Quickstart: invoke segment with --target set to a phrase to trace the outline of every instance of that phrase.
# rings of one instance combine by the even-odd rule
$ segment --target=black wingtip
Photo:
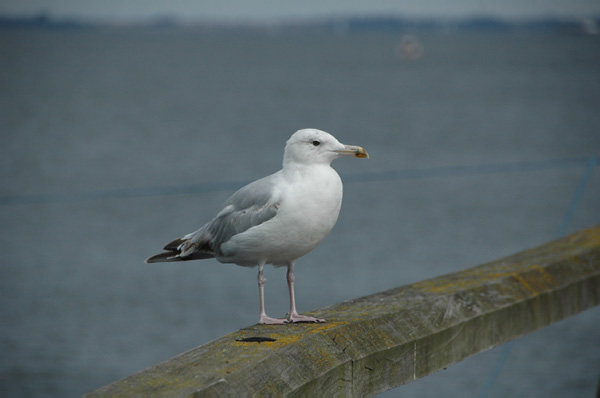
[[[179,251],[178,248],[181,244],[182,244],[187,240],[185,240],[181,238],[178,238],[170,242],[163,247],[163,250],[170,251],[175,251],[175,252]]]
[[[177,257],[177,253],[175,252],[165,252],[150,257],[145,260],[144,262],[148,264],[152,263],[163,262],[167,262],[182,261],[181,257]]]

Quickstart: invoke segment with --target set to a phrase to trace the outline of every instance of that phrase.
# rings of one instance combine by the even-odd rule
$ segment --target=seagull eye
[[[312,143],[314,146],[318,146],[320,145],[320,141],[316,140],[312,141]]]

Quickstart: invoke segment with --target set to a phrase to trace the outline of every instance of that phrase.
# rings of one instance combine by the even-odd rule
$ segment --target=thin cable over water
[[[556,237],[559,238],[565,236],[569,226],[572,222],[577,208],[583,197],[585,189],[592,174],[593,169],[597,166],[598,161],[596,157],[589,157],[585,168],[565,213]],[[479,398],[488,398],[494,384],[498,378],[507,360],[511,350],[516,340],[512,340],[504,345],[488,377],[479,394]]]
[[[471,175],[494,174],[576,168],[583,166],[590,159],[594,159],[594,167],[597,163],[597,158],[578,157],[562,159],[486,164],[479,164],[458,166],[395,170],[363,173],[347,174],[342,176],[345,183],[393,181],[397,180],[411,180],[438,177],[465,176]],[[122,199],[189,194],[208,193],[235,190],[251,181],[230,181],[228,182],[210,182],[194,184],[166,186],[157,186],[130,188],[123,188],[78,192],[66,192],[19,194],[0,196],[0,206],[38,204],[66,203],[93,200]]]

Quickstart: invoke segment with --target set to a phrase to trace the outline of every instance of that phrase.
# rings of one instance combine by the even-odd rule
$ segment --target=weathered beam
[[[88,394],[89,397],[116,396],[264,396],[362,396],[375,394],[430,374],[470,356],[600,304],[600,225],[524,252],[473,268],[334,305],[315,311],[311,315],[330,320],[325,324],[255,325],[230,334]],[[253,337],[269,338],[275,341],[242,341]]]

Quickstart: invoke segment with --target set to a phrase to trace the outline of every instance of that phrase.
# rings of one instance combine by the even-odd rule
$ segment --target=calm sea
[[[0,31],[0,247],[2,254],[0,285],[0,389],[2,396],[75,397],[257,321],[258,305],[255,270],[209,261],[180,264],[143,264],[143,260],[171,239],[194,230],[212,217],[235,188],[279,169],[285,140],[298,128],[316,127],[333,133],[341,142],[365,146],[372,159],[339,159],[334,165],[345,180],[345,197],[338,225],[321,246],[298,262],[296,283],[299,311],[305,311],[494,260],[600,222],[600,168],[586,169],[590,158],[600,156],[600,37],[544,34],[417,35],[423,54],[418,60],[398,56],[402,34],[363,34],[233,33],[117,30],[113,31]],[[567,397],[594,396],[600,372],[600,309],[595,308],[515,341],[509,352],[501,346],[381,396],[477,396],[496,372],[490,396]],[[284,269],[267,269],[266,295],[269,314],[281,317],[288,309]]]

